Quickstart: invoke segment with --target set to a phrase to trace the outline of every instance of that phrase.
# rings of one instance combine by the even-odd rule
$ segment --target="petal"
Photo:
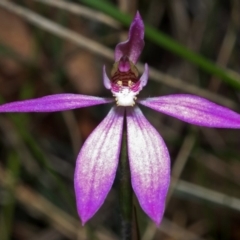
[[[111,102],[112,100],[103,98],[83,95],[77,94],[54,94],[56,95],[51,95],[39,98],[27,100],[13,102],[0,105],[0,112],[51,112],[67,110],[84,107],[107,103]]]
[[[188,123],[203,126],[209,127],[226,128],[240,128],[240,115],[237,113],[225,107],[218,105],[203,98],[197,96],[185,94],[177,94],[175,95],[170,95],[161,97],[149,98],[139,101],[142,104],[157,111],[164,113],[177,118]]]
[[[106,89],[110,89],[111,87],[111,82],[106,73],[106,69],[104,65],[103,68],[103,82]]]
[[[145,64],[144,72],[143,73],[141,77],[140,76],[140,81],[141,87],[142,89],[145,85],[146,87],[146,85],[148,81],[149,73],[149,69],[148,64]]]
[[[165,202],[170,180],[170,159],[167,147],[159,134],[145,118],[139,108],[128,108],[127,113],[127,122],[128,144],[128,154],[130,163],[132,186],[142,208],[151,219],[159,226],[164,212]]]
[[[115,49],[115,62],[118,62],[122,56],[128,56],[131,61],[135,64],[137,61],[141,53],[144,46],[144,24],[140,15],[139,12],[137,12],[131,24],[128,37],[128,40],[124,42],[118,44]]]
[[[122,135],[124,108],[113,108],[107,116],[93,132],[85,142],[81,150],[77,159],[74,180],[76,197],[78,212],[83,224],[85,224],[97,211],[101,206],[110,190],[114,180],[118,163],[119,155],[120,151]]]

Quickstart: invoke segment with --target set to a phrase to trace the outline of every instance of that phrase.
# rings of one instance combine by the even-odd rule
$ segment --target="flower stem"
[[[132,192],[131,181],[130,170],[127,152],[127,138],[126,127],[126,123],[125,121],[124,126],[122,141],[122,144],[120,157],[119,168],[120,178],[119,197],[120,201],[121,223],[121,231],[122,239],[125,240],[131,240],[132,238],[132,210],[133,212],[132,205],[133,201],[132,200]]]

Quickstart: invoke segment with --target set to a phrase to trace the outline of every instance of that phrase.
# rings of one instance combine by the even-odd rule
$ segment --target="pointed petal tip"
[[[84,227],[84,226],[88,220],[82,220],[81,218],[82,227]]]
[[[97,202],[89,201],[87,203],[83,201],[84,196],[78,196],[78,194],[76,194],[77,202],[77,211],[83,227],[96,213],[101,206],[94,204]]]
[[[124,42],[119,43],[116,47],[115,50],[115,60],[116,62],[120,60],[122,56],[128,56],[131,61],[135,64],[136,64],[144,46],[144,23],[141,16],[139,12],[137,10],[136,14],[131,23],[129,31],[128,40]]]
[[[148,83],[149,72],[149,68],[147,63],[145,63],[144,70],[144,71],[141,77],[140,78],[141,90],[145,85],[146,87],[147,81]]]
[[[134,19],[141,19],[142,21],[142,18],[139,11],[137,10],[136,14],[135,15]]]
[[[156,213],[158,214],[154,213],[150,215],[149,213],[148,215],[154,223],[155,223],[156,227],[160,227],[160,225],[162,221],[163,214],[161,213],[162,214]]]
[[[89,216],[84,215],[86,216],[81,216],[79,213],[79,215],[81,222],[82,227],[84,227],[87,222],[93,217],[93,213],[91,216],[88,214],[87,215]]]
[[[133,20],[131,24],[132,27],[133,24],[137,24],[138,27],[142,30],[143,30],[143,34],[144,32],[144,25],[143,20],[139,12],[140,11],[137,11]]]
[[[106,72],[106,68],[104,64],[103,69],[103,83],[106,89],[110,89],[111,87],[111,82]]]
[[[165,207],[165,203],[163,203],[159,205],[162,205],[160,206],[152,206],[152,204],[150,205],[146,205],[143,207],[142,205],[144,212],[145,210],[145,212],[149,217],[156,225],[158,227],[159,227],[162,221],[163,215],[164,215]],[[165,202],[165,198],[164,201]]]
[[[157,228],[161,227],[160,226],[160,221],[154,221]]]

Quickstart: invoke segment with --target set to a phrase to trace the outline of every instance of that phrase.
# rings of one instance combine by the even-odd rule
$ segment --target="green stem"
[[[167,35],[150,26],[145,23],[145,35],[147,39],[160,46],[187,60],[191,62],[206,72],[214,75],[218,77],[230,85],[240,90],[240,77],[237,73],[233,73],[226,69],[222,68],[203,56],[192,51],[183,45],[180,44]],[[110,3],[103,0],[78,0],[82,3],[99,10],[107,14],[120,22],[125,26],[128,27],[132,21],[132,17],[126,14],[119,11],[115,6]]]
[[[12,228],[14,221],[14,213],[16,205],[16,200],[14,196],[14,192],[18,181],[21,170],[21,164],[19,160],[18,156],[14,150],[9,154],[9,156],[7,162],[7,172],[9,172],[6,183],[6,189],[8,193],[8,200],[2,207],[2,213],[0,216],[0,225],[1,239],[4,240],[10,240],[12,235]]]
[[[122,142],[122,143],[119,166],[120,180],[120,185],[119,190],[121,218],[122,239],[125,240],[131,240],[132,238],[132,192],[131,181],[129,163],[127,153],[127,138],[126,129],[126,125],[124,122],[124,128]]]

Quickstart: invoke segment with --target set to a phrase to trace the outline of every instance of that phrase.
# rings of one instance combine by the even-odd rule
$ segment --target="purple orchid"
[[[130,165],[132,186],[142,208],[151,219],[159,226],[164,212],[165,201],[170,181],[170,159],[167,147],[159,134],[143,115],[139,107],[135,106],[136,101],[145,106],[192,124],[209,127],[228,128],[240,128],[240,115],[231,110],[194,95],[180,94],[137,100],[136,96],[148,82],[148,67],[146,63],[144,72],[141,78],[135,65],[144,46],[144,26],[141,16],[137,13],[131,25],[128,40],[117,45],[115,51],[115,62],[109,79],[104,68],[103,73],[104,86],[111,91],[116,100],[116,104],[105,118],[86,140],[77,158],[74,180],[78,212],[83,224],[91,218],[100,208],[112,186],[118,165],[123,128],[124,116],[126,116],[127,128],[127,142]],[[0,106],[0,112],[50,112],[66,110],[114,102],[115,100],[77,94],[57,94],[40,98],[4,104]]]

